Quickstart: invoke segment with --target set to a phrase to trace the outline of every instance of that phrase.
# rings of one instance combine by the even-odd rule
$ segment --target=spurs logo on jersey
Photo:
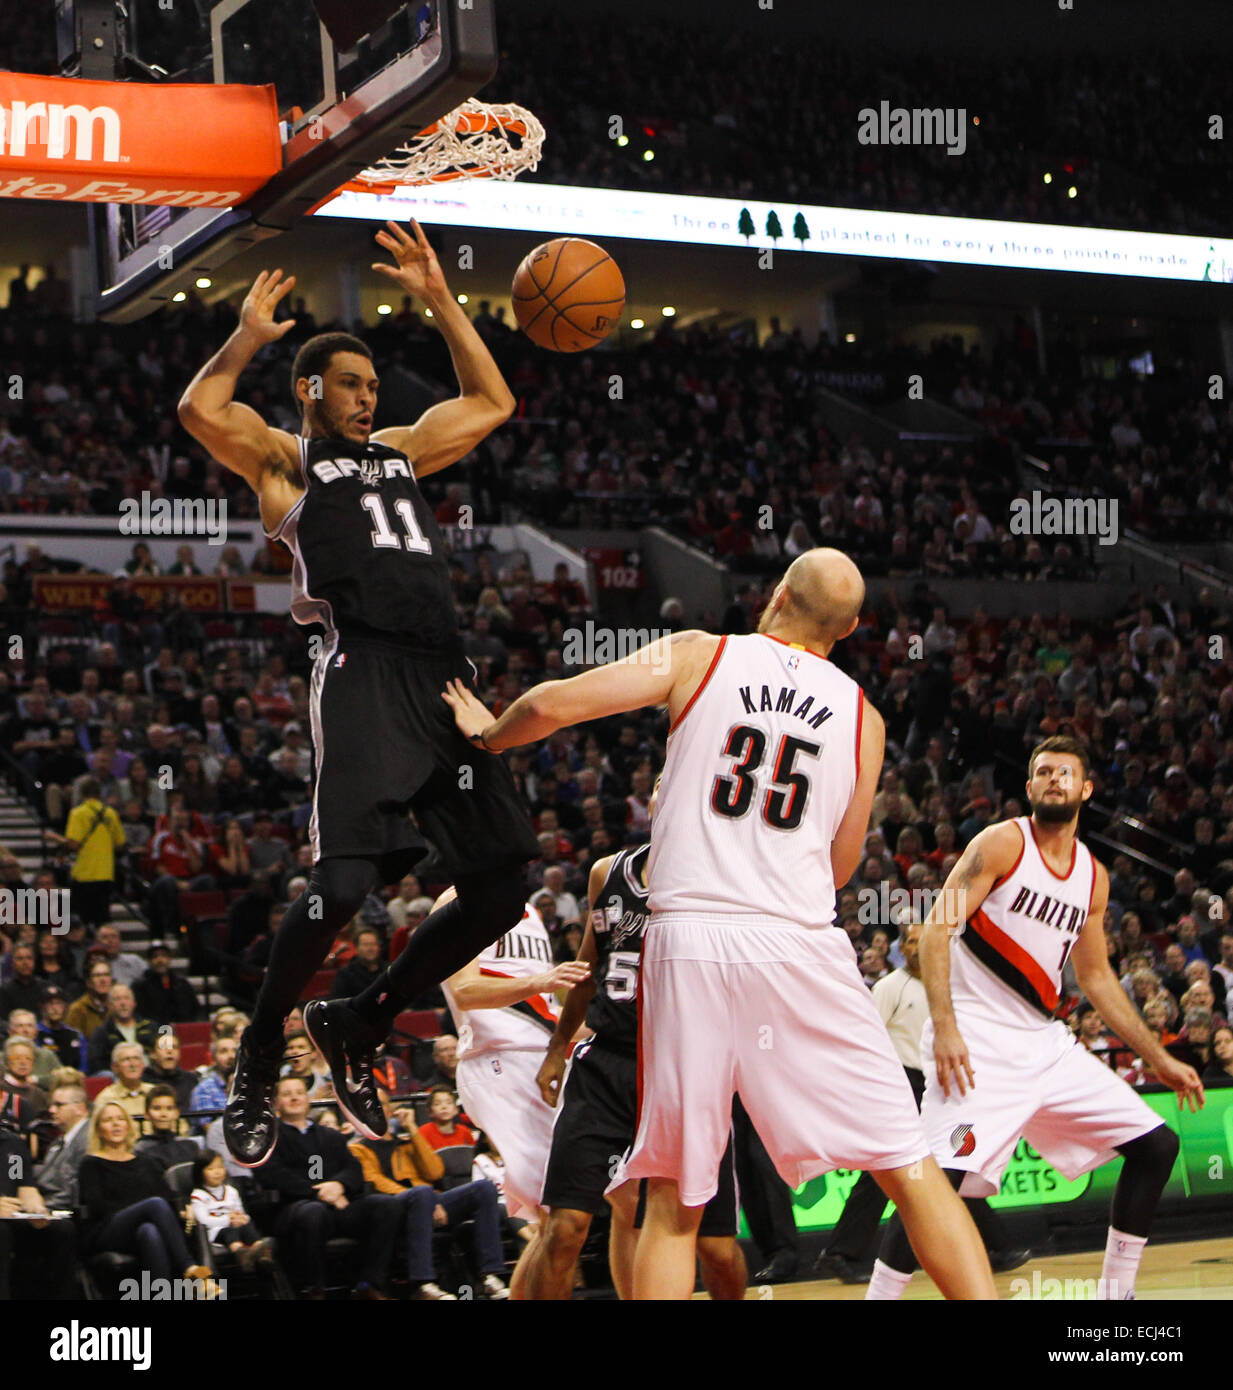
[[[1020,855],[1010,872],[994,885],[979,909],[973,913],[960,937],[966,949],[952,951],[952,995],[978,1011],[1004,1013],[1007,1007],[1022,1018],[1025,1006],[1037,1021],[1046,1022],[1056,1009],[1065,961],[1089,915],[1095,880],[1095,864],[1090,851],[1075,838],[1068,874],[1059,875],[1045,863],[1037,844],[1030,816],[1014,820],[1024,839]],[[973,973],[973,958],[1017,997],[1012,998],[999,991],[992,994],[984,972]]]
[[[649,863],[651,912],[731,913],[794,926],[823,927],[833,922],[835,897],[829,850],[852,795],[858,773],[863,696],[859,686],[824,657],[762,633],[722,638],[704,680],[670,732]]]
[[[488,1052],[516,1050],[544,1050],[561,1011],[554,997],[541,994],[502,1008],[467,1010],[460,1009],[453,992],[447,983],[443,990],[458,1032],[458,1060]],[[487,948],[477,959],[481,975],[490,978],[523,978],[542,974],[552,966],[551,942],[541,917],[533,906],[527,905],[519,924]]]
[[[322,623],[327,629],[357,625],[397,634],[426,649],[447,648],[458,641],[453,592],[443,539],[432,513],[419,490],[412,463],[404,453],[375,441],[364,445],[339,439],[298,439],[300,474],[305,491],[270,538],[281,540],[293,556],[291,615],[300,624]]]

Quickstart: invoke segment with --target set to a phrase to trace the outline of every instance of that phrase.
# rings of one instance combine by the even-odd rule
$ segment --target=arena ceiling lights
[[[417,218],[426,224],[741,247],[1036,270],[1084,272],[1170,280],[1233,283],[1233,239],[887,212],[529,183],[497,183],[484,180],[406,188],[381,196],[346,191],[326,204],[315,215],[373,220]]]

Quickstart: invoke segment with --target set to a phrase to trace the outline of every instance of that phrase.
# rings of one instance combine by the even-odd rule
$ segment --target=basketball
[[[512,288],[513,309],[520,329],[540,347],[554,351],[577,352],[596,345],[613,330],[620,318],[626,298],[623,275],[609,254],[593,242],[578,238],[559,238],[540,245],[525,257],[515,275]]]

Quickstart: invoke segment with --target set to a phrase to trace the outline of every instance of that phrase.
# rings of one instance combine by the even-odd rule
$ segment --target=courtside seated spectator
[[[274,1241],[262,1237],[250,1219],[237,1189],[228,1183],[225,1164],[219,1155],[213,1152],[198,1155],[193,1161],[193,1184],[190,1199],[190,1210],[195,1221],[205,1231],[208,1243],[219,1249],[224,1249],[237,1257],[242,1271],[250,1272],[258,1268],[271,1268],[275,1263]]]
[[[1202,1076],[1205,1087],[1233,1087],[1233,1029],[1225,1024],[1215,1028],[1212,1035],[1212,1056]]]
[[[51,1144],[35,1172],[36,1183],[51,1209],[76,1210],[79,1204],[78,1179],[80,1164],[87,1151],[89,1137],[88,1126],[90,1107],[84,1087],[70,1082],[62,1082],[54,1086],[48,1106],[48,1114],[59,1135]]]
[[[102,956],[94,956],[86,961],[86,991],[73,1001],[64,1016],[64,1023],[77,1033],[81,1033],[88,1042],[107,1021],[107,1000],[111,994],[111,967]]]
[[[358,1140],[349,1145],[373,1191],[397,1196],[404,1209],[408,1275],[414,1298],[426,1302],[452,1299],[438,1284],[432,1257],[432,1236],[434,1228],[451,1229],[463,1221],[471,1219],[474,1256],[486,1298],[505,1299],[510,1295],[504,1280],[505,1265],[501,1242],[501,1216],[496,1186],[485,1180],[473,1181],[439,1193],[433,1185],[444,1177],[444,1163],[416,1127],[413,1109],[396,1109],[388,1091],[379,1087],[379,1095],[389,1123],[389,1137],[381,1140]]]
[[[190,1109],[194,1111],[221,1111],[225,1108],[228,1088],[235,1061],[238,1044],[237,1037],[229,1035],[216,1035],[211,1042],[210,1052],[212,1067],[194,1089],[190,1099]],[[209,1119],[199,1118],[193,1122],[198,1132],[204,1132],[209,1123]]]
[[[458,1120],[460,1110],[453,1089],[447,1085],[437,1085],[432,1088],[429,1103],[430,1120],[419,1128],[419,1132],[434,1150],[457,1145],[475,1146],[476,1140],[475,1134],[469,1127]]]
[[[159,1084],[151,1087],[145,1097],[146,1132],[137,1143],[136,1152],[153,1158],[164,1172],[176,1164],[195,1160],[203,1152],[201,1139],[185,1134],[175,1091],[170,1085]]]
[[[200,1016],[200,1005],[195,991],[188,981],[174,972],[171,967],[171,950],[165,942],[155,941],[149,947],[147,953],[148,966],[133,988],[139,1013],[156,1025],[192,1022]]]
[[[33,1291],[44,1297],[62,1298],[70,1296],[67,1286],[71,1281],[75,1235],[71,1222],[10,1219],[14,1213],[46,1213],[48,1208],[35,1182],[31,1152],[25,1140],[14,1132],[0,1129],[0,1302],[9,1301],[12,1287],[18,1287],[27,1298]]]
[[[361,1244],[361,1275],[353,1297],[385,1301],[388,1296],[382,1290],[389,1276],[400,1214],[395,1198],[382,1194],[364,1195],[365,1183],[360,1165],[341,1134],[309,1119],[309,1094],[300,1077],[283,1077],[277,1084],[277,1108],[281,1123],[276,1147],[259,1174],[262,1185],[280,1193],[283,1204],[277,1218],[277,1234],[293,1279],[298,1280],[308,1298],[323,1298],[327,1280],[325,1243],[334,1235],[350,1235]]]
[[[130,987],[117,983],[112,985],[109,993],[107,1015],[102,1025],[89,1036],[87,1054],[90,1074],[96,1074],[108,1068],[115,1046],[121,1042],[136,1043],[144,1052],[151,1049],[158,1035],[157,1029],[153,1023],[137,1015],[134,993]]]
[[[114,1251],[134,1256],[153,1279],[183,1277],[209,1280],[207,1294],[214,1289],[209,1268],[195,1264],[186,1243],[178,1207],[161,1168],[151,1158],[135,1154],[137,1131],[135,1122],[119,1104],[97,1104],[90,1123],[88,1151],[81,1163],[79,1178],[80,1203],[83,1210],[84,1247],[87,1253]]]
[[[154,1087],[142,1079],[147,1063],[147,1056],[143,1045],[121,1041],[114,1046],[110,1055],[110,1067],[115,1080],[101,1091],[96,1099],[96,1104],[116,1103],[120,1105],[138,1126],[139,1131],[143,1130],[148,1096]]]

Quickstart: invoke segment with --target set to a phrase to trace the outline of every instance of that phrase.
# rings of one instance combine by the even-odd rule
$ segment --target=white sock
[[[865,1297],[866,1301],[896,1301],[902,1297],[912,1277],[911,1273],[902,1273],[885,1264],[880,1259],[875,1261],[872,1277],[867,1289]]]
[[[1127,1234],[1110,1227],[1108,1235],[1098,1295],[1102,1300],[1122,1300],[1133,1299],[1135,1295],[1135,1280],[1147,1239]]]

